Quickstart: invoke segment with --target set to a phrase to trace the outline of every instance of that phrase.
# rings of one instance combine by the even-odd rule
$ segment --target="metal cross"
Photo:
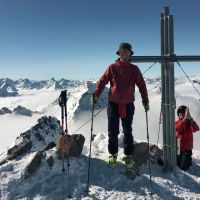
[[[176,171],[176,160],[177,150],[175,130],[175,107],[176,109],[175,101],[175,97],[174,74],[174,62],[195,61],[200,61],[200,55],[191,55],[179,56],[174,53],[174,38],[173,19],[173,15],[169,15],[169,7],[164,7],[164,13],[161,13],[160,22],[160,26],[161,48],[161,56],[131,56],[131,62],[159,62],[161,65],[161,74],[162,96],[162,108],[163,130],[163,140],[164,162],[164,171],[169,170],[175,173]]]

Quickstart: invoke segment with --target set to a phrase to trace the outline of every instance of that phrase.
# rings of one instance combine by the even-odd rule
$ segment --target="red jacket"
[[[103,75],[99,80],[97,83],[95,91],[96,95],[99,96],[105,87],[105,86],[109,81],[110,83],[110,89],[109,93],[108,98],[109,101],[114,102],[118,104],[125,104],[133,102],[135,99],[135,84],[138,87],[143,101],[149,101],[145,82],[141,73],[141,72],[137,66],[132,64],[129,62],[125,62],[123,63],[118,60],[113,64],[112,64],[108,67]]]
[[[176,136],[180,138],[180,149],[181,151],[192,150],[193,146],[193,132],[199,131],[199,127],[195,121],[193,120],[189,123],[184,120],[180,119],[179,118],[176,122]]]

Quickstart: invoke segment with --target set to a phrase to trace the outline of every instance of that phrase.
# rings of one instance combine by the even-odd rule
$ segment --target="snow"
[[[122,165],[118,165],[114,170],[108,167],[105,161],[107,154],[107,135],[99,132],[94,141],[92,147],[92,152],[90,178],[90,197],[84,197],[87,180],[88,154],[80,156],[79,158],[70,158],[69,176],[70,180],[70,193],[74,199],[84,199],[82,200],[92,199],[152,199],[148,193],[151,191],[149,177],[148,165],[143,165],[140,169],[142,175],[137,177],[134,181],[128,180],[124,175],[125,167]],[[40,168],[36,171],[35,175],[26,180],[22,179],[25,167],[29,162],[35,153],[31,153],[23,157],[7,163],[0,167],[1,181],[1,199],[60,199],[62,192],[61,187],[62,175],[64,176],[65,182],[64,187],[65,195],[65,199],[67,199],[68,190],[67,179],[67,173],[62,174],[62,161],[57,158],[53,149],[48,151],[48,154],[54,156],[55,162],[51,170],[44,159]],[[152,191],[154,192],[153,199],[199,199],[200,197],[199,190],[200,192],[200,161],[199,152],[194,151],[194,163],[192,168],[186,172],[177,170],[177,174],[163,173],[161,167],[154,165],[151,166],[152,172]],[[122,160],[123,149],[119,147],[119,160]],[[65,160],[65,168],[67,168],[67,164]]]
[[[69,176],[70,188],[68,192],[67,175],[67,170],[62,173],[62,161],[58,159],[54,148],[47,151],[47,157],[52,156],[54,159],[54,166],[50,169],[45,159],[43,159],[40,167],[29,179],[23,179],[26,167],[35,154],[34,149],[29,153],[11,160],[0,167],[0,199],[7,200],[13,199],[27,200],[32,199],[37,200],[50,199],[54,200],[61,199],[62,193],[62,176],[64,176],[64,199],[66,199],[69,191],[73,199],[81,199],[85,200],[94,199],[106,199],[110,200],[115,199],[137,199],[141,200],[146,199],[200,199],[200,132],[194,133],[193,165],[187,172],[181,171],[177,168],[176,175],[169,172],[164,172],[160,166],[151,164],[152,182],[152,188],[150,186],[148,164],[140,166],[141,175],[132,181],[128,180],[124,174],[126,167],[122,164],[117,165],[115,169],[109,168],[105,161],[108,155],[107,146],[107,142],[108,138],[107,133],[106,98],[106,92],[102,96],[102,100],[95,113],[101,112],[95,116],[93,133],[97,135],[92,143],[92,153],[90,173],[90,196],[85,197],[84,193],[86,189],[88,164],[89,144],[91,121],[90,121],[76,133],[82,133],[86,138],[82,154],[79,158],[70,158]],[[13,97],[4,97],[0,98],[0,103],[1,107],[6,107],[12,110],[20,105],[37,112],[30,117],[20,115],[10,114],[0,115],[0,160],[5,154],[6,150],[15,144],[16,137],[37,123],[38,119],[45,115],[49,116],[53,116],[60,119],[60,108],[58,105],[58,99],[61,90],[51,85],[56,81],[51,79],[48,86],[40,89],[29,89],[24,85],[24,81],[19,82],[23,87],[17,87],[19,96]],[[82,81],[68,87],[68,101],[67,105],[68,117],[68,130],[71,135],[74,132],[87,121],[91,118],[90,106],[89,100],[95,83]],[[160,78],[148,79],[148,89],[150,102],[149,123],[150,142],[156,144],[158,139],[159,120],[161,100],[160,87]],[[200,98],[186,78],[181,77],[176,80],[176,106],[184,104],[190,107],[191,114],[200,126]],[[136,90],[135,112],[133,124],[133,131],[134,139],[138,141],[146,141],[145,113],[138,90]],[[122,162],[123,152],[123,133],[119,134],[119,147],[118,160]],[[199,76],[191,77],[197,89],[200,91]],[[159,139],[159,145],[162,146],[162,124]],[[53,139],[47,136],[45,141],[50,141]],[[154,194],[152,198],[150,195],[151,189]],[[67,162],[65,159],[65,168],[67,169]]]

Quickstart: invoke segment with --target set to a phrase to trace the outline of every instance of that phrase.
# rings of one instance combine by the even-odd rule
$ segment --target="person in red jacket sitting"
[[[108,162],[111,167],[114,167],[116,163],[118,150],[119,119],[121,118],[124,136],[124,153],[125,155],[124,160],[127,166],[131,168],[134,162],[132,157],[133,153],[133,144],[132,127],[132,123],[135,107],[134,108],[135,92],[135,84],[139,89],[141,95],[143,104],[146,112],[149,110],[149,102],[146,85],[143,77],[140,70],[137,66],[130,63],[130,58],[133,54],[132,47],[129,43],[121,43],[118,50],[115,54],[119,55],[119,59],[114,63],[109,66],[104,73],[97,83],[95,90],[92,97],[92,103],[95,103],[105,87],[106,84],[110,83],[110,88],[108,96],[108,106],[107,110],[108,120],[108,150],[110,154]]]
[[[179,118],[176,122],[176,135],[180,140],[180,155],[177,156],[177,164],[180,168],[180,169],[184,170],[184,171],[189,169],[189,168],[192,164],[192,159],[193,139],[193,133],[197,131],[199,131],[199,127],[192,117],[191,116],[189,109],[189,108],[183,105],[179,107],[177,111],[177,114]]]

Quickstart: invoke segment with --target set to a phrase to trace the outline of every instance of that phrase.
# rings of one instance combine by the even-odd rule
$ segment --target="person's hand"
[[[147,112],[148,112],[150,108],[149,106],[149,102],[147,101],[143,101],[143,105],[146,113]]]
[[[184,120],[189,121],[192,119],[192,118],[190,114],[188,106],[185,111],[185,113]]]
[[[98,99],[97,95],[94,93],[93,92],[91,99],[91,104],[96,104]]]

